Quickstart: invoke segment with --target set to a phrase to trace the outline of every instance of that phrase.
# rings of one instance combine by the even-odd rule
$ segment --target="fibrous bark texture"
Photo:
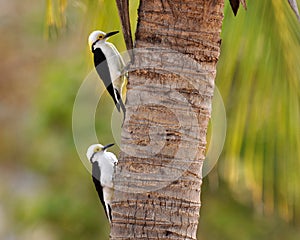
[[[112,209],[113,220],[111,232],[111,239],[196,239],[196,235],[200,208],[200,192],[202,180],[201,171],[206,149],[206,134],[211,112],[211,102],[213,93],[217,62],[220,50],[220,34],[223,15],[223,0],[183,0],[179,1],[157,0],[141,0],[138,14],[139,18],[136,35],[135,62],[132,69],[127,87],[127,100],[126,104],[127,112],[122,132],[121,153],[118,167],[115,177],[115,194]]]

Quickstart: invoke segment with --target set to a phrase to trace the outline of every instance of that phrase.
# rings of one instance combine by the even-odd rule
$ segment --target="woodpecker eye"
[[[101,151],[101,148],[98,146],[97,146],[94,148],[94,152],[97,152]]]

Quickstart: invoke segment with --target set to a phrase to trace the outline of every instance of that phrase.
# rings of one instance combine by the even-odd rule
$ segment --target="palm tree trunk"
[[[206,134],[211,112],[211,102],[213,93],[217,62],[220,50],[220,36],[224,4],[223,0],[179,0],[175,1],[165,0],[141,0],[138,14],[139,18],[136,35],[136,48],[141,48],[135,52],[135,63],[133,67],[127,88],[127,113],[122,132],[121,154],[115,178],[115,193],[112,208],[113,222],[111,232],[111,239],[196,239],[196,235],[200,208],[200,192],[202,180],[202,175],[201,171],[206,149]]]

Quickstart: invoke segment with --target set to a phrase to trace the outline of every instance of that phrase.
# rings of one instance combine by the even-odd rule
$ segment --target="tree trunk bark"
[[[223,0],[141,0],[138,15],[138,22],[136,36],[136,42],[135,61],[127,87],[127,113],[122,132],[121,153],[115,177],[115,189],[114,201],[112,205],[112,218],[111,239],[196,239],[196,235],[200,208],[200,192],[202,180],[202,167],[206,149],[206,134],[211,112],[211,103],[214,87],[214,81],[216,73],[216,65],[220,51],[220,36],[224,4]]]

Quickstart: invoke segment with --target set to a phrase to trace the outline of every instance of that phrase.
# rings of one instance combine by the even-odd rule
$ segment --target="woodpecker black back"
[[[102,80],[107,90],[111,96],[119,112],[120,110],[120,105],[117,99],[116,100],[115,90],[113,86],[110,74],[108,63],[104,54],[100,48],[93,49],[93,45],[92,47],[92,51],[94,55],[94,65],[98,74]]]
[[[95,187],[99,197],[100,201],[103,206],[105,213],[107,217],[107,218],[111,220],[111,210],[110,206],[109,205],[109,210],[110,212],[107,213],[105,205],[104,197],[103,193],[103,189],[100,182],[101,172],[100,174],[100,169],[97,162],[94,162],[92,166],[92,176]]]

